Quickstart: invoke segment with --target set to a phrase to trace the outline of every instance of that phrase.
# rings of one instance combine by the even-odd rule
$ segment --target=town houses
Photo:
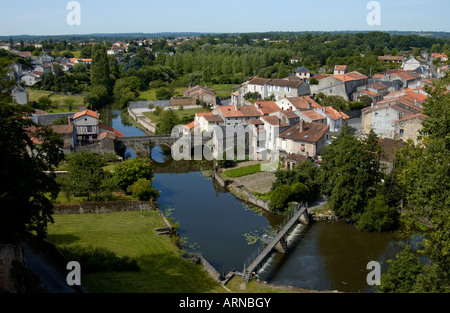
[[[425,86],[431,86],[435,78],[430,78],[431,72],[425,64],[412,57],[397,57],[388,56],[378,58],[384,61],[403,65],[398,69],[392,69],[368,76],[356,71],[351,71],[347,65],[336,65],[332,74],[314,74],[305,67],[300,65],[292,74],[285,78],[269,79],[256,76],[243,83],[239,89],[233,91],[228,104],[213,104],[211,113],[198,113],[194,122],[185,126],[186,133],[193,132],[197,133],[212,132],[215,126],[220,126],[222,130],[226,127],[244,126],[250,134],[252,146],[249,154],[256,159],[263,159],[263,155],[276,151],[282,154],[288,162],[290,168],[295,164],[307,159],[318,160],[324,149],[350,120],[352,112],[345,112],[330,105],[321,105],[316,100],[319,93],[325,96],[338,96],[349,102],[359,101],[365,96],[371,103],[360,111],[359,136],[366,136],[372,129],[381,139],[403,141],[411,140],[417,144],[420,140],[420,132],[424,118],[422,113],[423,103],[427,101],[427,94]],[[417,68],[424,68],[426,75],[421,75]],[[258,101],[246,96],[256,94]],[[317,84],[310,84],[312,78],[316,78]]]

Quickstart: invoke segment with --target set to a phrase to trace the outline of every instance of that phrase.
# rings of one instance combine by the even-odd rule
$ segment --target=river
[[[211,165],[205,162],[195,162],[188,161],[176,162],[171,159],[170,150],[155,146],[152,152],[155,167],[154,186],[162,192],[158,201],[162,210],[166,212],[174,221],[179,223],[178,233],[186,242],[186,249],[191,252],[199,252],[221,273],[227,273],[231,270],[242,271],[243,263],[258,246],[251,243],[251,239],[262,235],[282,222],[284,217],[272,214],[242,202],[225,189],[217,185],[208,175]],[[386,260],[394,258],[399,249],[400,240],[395,233],[362,233],[343,221],[317,222],[310,225],[297,227],[289,239],[289,248],[287,254],[274,253],[269,261],[258,274],[261,279],[271,283],[315,290],[335,290],[347,292],[373,292],[374,288],[367,285],[366,278],[369,271],[366,267],[369,261],[378,261],[382,267],[382,273],[386,270]],[[138,136],[145,133],[135,127],[122,124],[120,110],[110,110],[104,122],[123,132],[125,136]]]

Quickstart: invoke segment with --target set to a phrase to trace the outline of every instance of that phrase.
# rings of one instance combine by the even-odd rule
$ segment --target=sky
[[[22,0],[18,1],[0,0],[0,36],[19,35],[51,35],[111,33],[199,32],[222,33],[242,33],[276,31],[342,31],[346,30],[361,31],[450,31],[450,0],[380,0],[376,1],[364,0],[276,0],[136,0],[78,0],[79,12],[73,6],[68,8],[69,0]],[[374,6],[367,6],[372,2],[378,4],[379,10]],[[74,25],[75,17],[79,17],[79,25]],[[379,24],[374,22],[378,16]]]

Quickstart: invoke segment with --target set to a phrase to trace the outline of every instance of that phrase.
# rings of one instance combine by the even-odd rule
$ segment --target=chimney
[[[299,123],[300,129],[299,127],[299,131],[300,133],[304,131],[304,128],[305,124],[304,120],[301,119]]]
[[[309,110],[311,110],[311,101],[308,101],[307,108]]]

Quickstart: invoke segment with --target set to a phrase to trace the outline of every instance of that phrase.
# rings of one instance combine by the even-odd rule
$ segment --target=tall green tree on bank
[[[380,161],[381,149],[376,140],[376,136],[372,131],[365,139],[361,141],[354,136],[348,127],[343,128],[337,139],[335,140],[327,147],[323,156],[323,180],[322,185],[324,194],[328,199],[329,208],[340,216],[358,220],[369,200],[375,196],[377,184],[379,184],[382,178],[382,174],[380,170]]]
[[[106,47],[95,44],[92,49],[92,59],[90,71],[91,77],[91,88],[89,93],[85,100],[89,105],[91,110],[95,110],[99,108],[109,102],[109,98],[112,94],[114,82],[114,78],[111,74],[109,61],[106,50]]]
[[[14,105],[10,90],[15,86],[15,81],[1,79],[0,84],[0,178],[2,182],[0,192],[0,243],[12,242],[28,231],[34,231],[39,237],[45,237],[48,223],[52,221],[53,207],[52,200],[57,196],[59,189],[56,183],[53,169],[59,162],[59,149],[63,143],[61,137],[53,132],[50,127],[41,127],[33,123],[30,118],[33,109],[26,106]],[[8,64],[4,60],[0,60],[0,77],[5,77]],[[47,170],[49,174],[43,173]]]
[[[416,146],[409,144],[400,152],[399,173],[398,178],[400,186],[404,189],[404,205],[402,218],[411,236],[418,231],[424,238],[419,249],[414,256],[417,260],[419,254],[427,257],[429,261],[414,278],[408,286],[407,292],[450,292],[450,280],[448,270],[450,266],[449,256],[450,252],[450,218],[449,214],[450,200],[450,96],[447,92],[445,85],[438,85],[433,92],[429,90],[430,95],[424,105],[423,113],[426,117],[424,121],[422,130],[423,138],[422,144]],[[404,260],[400,257],[392,263],[387,280],[389,284],[383,282],[383,276],[380,291],[406,292],[399,283],[394,284],[389,277],[401,275],[402,271],[408,270],[403,264]]]

